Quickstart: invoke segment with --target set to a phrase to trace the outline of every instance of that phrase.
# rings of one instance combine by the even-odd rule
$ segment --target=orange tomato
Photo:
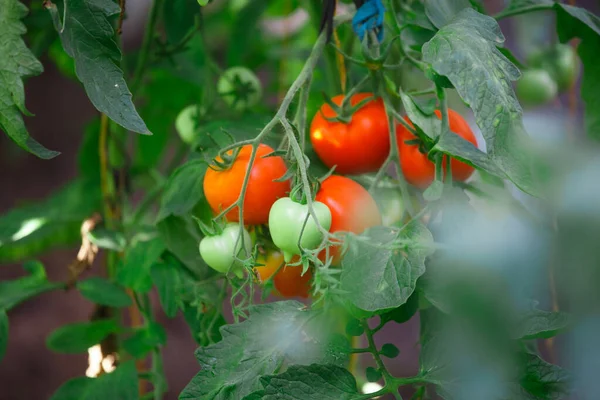
[[[279,295],[283,297],[302,297],[307,298],[310,294],[312,273],[310,268],[304,275],[301,275],[302,271],[302,266],[293,266],[285,265],[280,270],[280,266],[284,263],[283,253],[276,251],[267,253],[266,257],[263,255],[259,256],[258,262],[263,265],[255,267],[255,270],[261,283],[267,280],[279,269],[279,272],[273,277],[274,286]],[[297,262],[299,257],[295,256],[292,262]]]
[[[368,228],[382,224],[381,214],[377,205],[374,199],[366,189],[356,182],[349,178],[336,175],[332,175],[323,181],[317,194],[315,200],[324,203],[330,209],[332,216],[332,223],[330,229],[331,233],[344,231],[359,234]],[[339,254],[340,247],[331,247],[330,254],[333,258],[332,264],[338,264],[341,258],[341,254]],[[324,250],[320,255],[320,259],[324,260],[325,254]]]
[[[257,225],[267,223],[270,209],[274,202],[278,199],[286,196],[290,189],[290,181],[279,182],[274,180],[281,178],[288,170],[283,159],[279,156],[263,158],[269,153],[274,152],[272,148],[264,144],[260,144],[251,171],[244,202],[243,219],[245,224]],[[206,172],[203,183],[205,196],[213,212],[217,214],[237,201],[240,194],[252,151],[252,145],[245,145],[240,150],[232,165],[228,169],[220,170],[209,168]],[[238,206],[234,208],[226,214],[226,219],[230,221],[239,222],[239,215]]]
[[[336,117],[336,113],[329,104],[324,104],[313,118],[310,129],[311,142],[317,154],[326,166],[330,168],[336,165],[336,173],[347,174],[358,174],[376,171],[382,166],[389,153],[390,147],[388,122],[383,102],[380,98],[369,101],[354,113],[349,123],[337,122],[332,122],[325,119]],[[351,105],[355,105],[366,98],[373,97],[373,93],[361,93],[353,96],[350,100]],[[340,105],[345,96],[339,95],[332,98],[334,103]]]
[[[416,139],[404,126],[399,124],[397,126],[398,148],[401,161],[401,168],[404,176],[407,182],[419,188],[423,189],[429,186],[433,181],[435,177],[435,163],[428,159],[427,155],[421,152],[418,145],[404,143],[407,141]],[[460,114],[448,108],[449,128],[455,134],[457,134],[477,147],[477,143],[476,138],[469,125]],[[473,167],[456,159],[452,158],[451,163],[452,176],[455,181],[464,181],[468,179],[474,171]],[[443,169],[445,173],[446,170],[447,156],[444,156]],[[437,109],[435,113],[441,120],[441,112]],[[405,116],[405,120],[412,126],[412,122]]]

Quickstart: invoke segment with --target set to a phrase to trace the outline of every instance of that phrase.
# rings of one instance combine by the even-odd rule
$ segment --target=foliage
[[[97,346],[105,359],[117,360],[114,370],[103,365],[97,377],[77,377],[61,385],[51,399],[161,399],[168,389],[162,358],[168,337],[160,312],[170,319],[182,314],[198,347],[195,353],[200,369],[180,395],[180,399],[341,399],[402,398],[398,389],[409,385],[416,399],[562,399],[574,392],[597,399],[590,364],[599,333],[594,318],[600,308],[597,237],[600,233],[597,146],[600,135],[600,77],[595,58],[600,44],[600,18],[582,8],[548,0],[513,0],[497,15],[487,15],[484,2],[473,0],[356,0],[334,18],[334,0],[285,2],[153,0],[139,51],[123,52],[120,36],[126,12],[114,0],[48,1],[32,4],[31,15],[19,0],[0,1],[0,130],[21,147],[41,159],[59,155],[29,137],[22,115],[28,116],[23,80],[44,72],[39,59],[54,63],[63,75],[79,81],[99,115],[85,127],[77,158],[80,175],[38,202],[20,201],[0,218],[0,262],[23,262],[25,275],[0,283],[0,360],[7,351],[10,315],[22,302],[53,290],[75,290],[96,308],[90,319],[60,326],[46,338],[47,348],[60,353],[83,353]],[[499,20],[523,14],[527,17],[543,12],[555,18],[551,50],[575,40],[584,75],[576,88],[577,69],[560,78],[557,67],[507,49]],[[528,100],[560,102],[556,92],[570,91],[570,102],[580,87],[586,138],[574,135],[572,143],[553,147],[527,136]],[[383,360],[397,357],[403,349],[376,341],[378,332],[391,322],[402,324],[419,319],[419,369],[413,376],[395,377]],[[52,250],[77,244],[81,248],[58,282],[49,280],[41,263],[30,260]],[[563,345],[573,353],[571,371],[555,363],[555,336],[573,334],[585,343]],[[477,143],[460,137],[455,118],[481,134]],[[431,173],[420,188],[407,172],[419,167]],[[354,361],[358,353],[369,353],[375,363],[366,368]],[[342,179],[358,187],[350,197],[337,183]],[[366,394],[366,382],[379,383],[380,390]],[[289,299],[292,293],[309,297],[302,303]],[[469,173],[458,179],[457,160]],[[407,147],[419,157],[402,157]]]

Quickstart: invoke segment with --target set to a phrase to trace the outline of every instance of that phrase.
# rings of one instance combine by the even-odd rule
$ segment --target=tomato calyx
[[[324,119],[330,122],[338,122],[346,124],[350,123],[355,112],[371,101],[375,99],[374,95],[361,100],[353,106],[351,105],[350,101],[355,91],[353,90],[346,95],[342,101],[340,105],[337,105],[327,94],[323,92],[324,101],[332,108],[336,115],[335,117],[328,117],[324,115],[323,116]],[[354,89],[358,89],[358,85],[357,87]]]

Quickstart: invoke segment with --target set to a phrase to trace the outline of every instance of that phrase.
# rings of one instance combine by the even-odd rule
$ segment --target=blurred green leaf
[[[161,262],[153,264],[150,271],[153,283],[156,286],[160,302],[166,315],[171,318],[175,317],[176,314],[179,307],[178,291],[180,286],[180,280],[178,272],[176,270],[177,267],[171,264]]]
[[[532,339],[549,338],[555,336],[559,333],[567,328],[570,324],[571,320],[568,314],[560,312],[549,312],[536,309],[532,309],[523,315],[517,328],[516,337],[524,339]]]
[[[116,280],[122,285],[138,292],[148,292],[152,286],[150,271],[152,265],[159,260],[159,258],[165,249],[165,244],[159,237],[156,237],[145,240],[140,240],[136,241],[126,250],[124,259],[117,269]]]
[[[201,303],[193,306],[191,303],[184,303],[183,308],[183,315],[192,335],[197,344],[201,346],[205,346],[212,343],[219,342],[222,338],[220,330],[221,327],[227,324],[227,323],[222,314],[213,306],[207,306]]]
[[[51,248],[71,245],[81,240],[80,228],[84,220],[92,216],[94,212],[101,209],[101,200],[100,189],[94,182],[80,179],[76,179],[38,204],[33,204],[15,208],[0,217],[0,262],[11,262],[34,256]]]
[[[175,44],[181,41],[190,30],[194,27],[194,23],[196,16],[200,14],[199,4],[197,0],[182,0],[178,1],[168,1],[164,2],[163,12],[164,24],[168,42]]]
[[[365,373],[366,377],[369,382],[375,382],[379,381],[382,377],[382,376],[381,372],[377,369],[373,367],[367,367],[365,371]]]
[[[510,82],[520,77],[518,69],[496,48],[505,41],[497,22],[492,18],[481,14],[470,8],[461,11],[428,42],[423,47],[423,60],[429,63],[437,74],[447,77],[454,86],[463,100],[472,108],[479,126],[485,139],[488,153],[502,171],[521,189],[530,193],[536,193],[536,185],[531,173],[531,159],[525,153],[526,136],[522,121],[522,110],[516,98]]]
[[[358,308],[368,311],[374,311],[385,310],[398,307],[405,303],[414,291],[417,279],[425,272],[424,259],[432,253],[431,246],[433,239],[431,234],[426,227],[417,222],[412,222],[400,230],[396,228],[382,227],[375,227],[368,230],[360,236],[348,236],[346,240],[348,244],[348,249],[342,261],[341,288],[348,293],[347,298]]]
[[[61,153],[49,150],[30,136],[27,131],[21,114],[31,115],[25,106],[25,96],[22,78],[39,75],[43,72],[43,67],[27,47],[21,37],[26,31],[26,27],[20,20],[27,15],[28,10],[19,0],[0,0],[0,24],[3,28],[2,37],[0,44],[0,54],[4,55],[0,59],[0,128],[16,143],[22,148],[43,159],[50,159]]]
[[[581,86],[581,95],[585,104],[585,124],[587,133],[592,139],[600,140],[600,98],[598,94],[600,90],[600,70],[597,66],[597,50],[600,45],[600,18],[586,10],[564,4],[556,4],[555,7],[557,14],[557,31],[561,42],[566,42],[575,37],[581,38],[581,42],[578,46],[578,53],[581,59],[583,66],[583,76]]]
[[[123,72],[118,65],[121,59],[121,52],[114,38],[115,33],[109,17],[120,12],[119,6],[111,0],[83,0],[75,3],[68,3],[68,12],[59,11],[55,4],[48,2],[47,8],[53,20],[55,28],[59,33],[64,50],[74,59],[77,77],[83,84],[87,94],[93,105],[101,112],[126,129],[143,134],[151,134],[136,110],[131,98],[131,94],[123,76]],[[60,20],[64,13],[65,20]]]
[[[97,228],[87,234],[88,239],[94,244],[100,248],[122,252],[126,245],[126,240],[123,234],[117,231],[113,231],[102,228]]]
[[[54,283],[47,280],[43,265],[37,261],[31,261],[24,264],[23,268],[31,274],[11,281],[6,281],[0,282],[0,310],[9,310],[20,303],[39,294],[52,290],[65,287],[62,283]]]
[[[425,10],[428,18],[437,28],[441,28],[449,22],[461,11],[466,8],[470,8],[471,6],[469,0],[425,0]]]
[[[322,361],[343,365],[347,360],[348,355],[328,350],[329,341],[327,319],[315,311],[306,310],[301,303],[293,301],[284,301],[255,306],[251,308],[248,319],[240,323],[221,327],[223,338],[219,343],[198,349],[195,354],[201,366],[201,370],[192,380],[180,395],[180,399],[240,399],[261,389],[259,377],[273,373],[279,369],[284,360],[290,363],[301,364],[309,364]]]
[[[123,347],[129,354],[136,358],[143,358],[151,351],[158,346],[165,345],[167,338],[166,332],[160,324],[153,322],[142,328],[138,329],[137,328],[135,333],[130,337],[124,340]]]
[[[232,26],[233,28],[229,35],[230,40],[227,47],[227,66],[232,67],[242,65],[252,68],[246,61],[246,56],[251,55],[254,59],[260,54],[260,50],[253,44],[261,42],[257,39],[257,35],[262,35],[259,24],[262,16],[268,8],[269,2],[263,1],[261,2],[250,2],[241,10],[236,14]],[[252,35],[247,33],[252,30]]]
[[[538,398],[552,400],[558,400],[567,398],[570,391],[571,381],[570,376],[560,367],[549,363],[543,360],[539,356],[532,354],[523,354],[520,360],[524,368],[520,382],[523,388],[528,392]]]
[[[0,310],[0,361],[2,360],[5,354],[7,348],[8,342],[9,326],[9,322],[8,317],[5,310]]]
[[[96,380],[92,378],[84,377],[78,377],[69,380],[62,384],[53,395],[49,400],[84,400],[85,398],[86,391],[90,389],[93,385]]]
[[[157,219],[159,221],[171,215],[180,216],[187,214],[204,196],[203,185],[204,175],[208,167],[206,161],[199,159],[189,161],[176,169],[168,179],[164,192],[161,199],[161,205]]]
[[[538,6],[542,5],[546,5],[551,6],[554,2],[551,0],[510,0],[507,5],[502,11],[499,15],[511,13],[509,14],[516,13],[527,12],[531,10],[535,10]]]
[[[99,304],[114,307],[129,307],[132,303],[131,299],[122,287],[112,282],[100,277],[93,277],[77,283],[77,288],[84,297],[93,302]]]
[[[93,383],[86,392],[86,396],[81,400],[105,400],[109,399],[130,400],[135,400],[139,399],[138,384],[138,375],[134,361],[128,361],[121,364],[112,372],[101,376],[93,380]]]
[[[433,139],[439,137],[441,132],[441,121],[435,114],[431,113],[428,114],[423,111],[411,96],[410,96],[401,91],[400,96],[406,113],[412,123],[418,127],[429,137]]]
[[[349,400],[365,398],[358,392],[356,380],[353,375],[345,369],[335,365],[326,365],[312,364],[308,366],[296,365],[290,366],[286,371],[280,374],[263,376],[260,381],[264,389],[254,394],[244,399],[285,400],[305,400],[324,399]]]
[[[81,353],[86,352],[91,347],[99,343],[111,333],[116,333],[119,328],[116,322],[112,320],[100,320],[92,322],[77,323],[65,325],[55,330],[47,337],[46,344],[49,349],[61,353]]]
[[[100,125],[99,118],[94,118],[86,124],[81,143],[78,150],[77,157],[77,161],[78,169],[82,177],[97,182],[97,185],[100,185],[100,158],[98,149]]]
[[[408,299],[406,303],[390,311],[385,313],[380,316],[382,321],[394,321],[397,323],[401,324],[411,319],[416,313],[419,307],[419,294],[416,290]]]

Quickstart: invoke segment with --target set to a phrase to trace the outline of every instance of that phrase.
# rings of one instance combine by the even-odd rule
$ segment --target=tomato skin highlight
[[[358,174],[377,171],[383,164],[389,154],[390,146],[388,122],[383,101],[379,97],[368,102],[353,114],[351,120],[348,124],[341,122],[330,122],[325,117],[330,118],[337,117],[335,112],[328,103],[323,105],[313,118],[310,129],[311,142],[317,154],[326,166],[332,168],[335,164],[337,173],[344,174]],[[372,97],[373,93],[360,93],[353,96],[350,101],[352,106],[367,98]],[[345,96],[339,95],[332,98],[334,103],[340,105]]]
[[[381,225],[382,221],[381,214],[375,200],[365,188],[356,182],[349,178],[337,175],[332,175],[323,181],[317,194],[315,200],[325,204],[331,212],[332,218],[331,226],[329,230],[331,233],[344,231],[359,234],[371,227]],[[338,264],[341,258],[340,248],[336,246],[329,249],[330,254],[333,258],[332,265]],[[320,255],[321,260],[325,259],[325,250]]]
[[[261,143],[258,148],[250,176],[244,201],[244,224],[256,225],[268,223],[269,211],[276,200],[286,196],[290,189],[290,184],[289,180],[281,182],[275,181],[283,176],[288,171],[283,159],[279,156],[262,158],[275,150],[269,146]],[[205,175],[203,185],[205,196],[214,213],[217,214],[236,202],[241,191],[246,171],[252,151],[252,145],[246,145],[241,148],[237,157],[229,169],[222,170],[208,169]],[[226,214],[226,219],[230,221],[239,222],[239,211],[237,206]]]
[[[290,261],[294,255],[300,255],[299,240],[302,248],[310,250],[318,247],[323,238],[322,232],[318,228],[316,222],[310,214],[307,205],[298,203],[288,197],[284,197],[276,201],[271,208],[269,215],[269,228],[273,242],[276,246],[282,250],[286,262]],[[326,205],[315,200],[312,204],[315,213],[320,225],[327,231],[331,225],[331,213]]]
[[[427,188],[433,181],[435,177],[435,166],[434,162],[428,159],[427,154],[423,154],[419,149],[419,145],[412,145],[404,142],[417,138],[402,125],[398,123],[397,128],[398,148],[400,156],[402,172],[407,182],[421,189]],[[465,119],[458,113],[452,109],[448,109],[449,128],[455,134],[457,134],[477,147],[477,141],[475,136]],[[451,159],[452,178],[457,181],[465,181],[475,172],[473,167],[456,159]],[[443,169],[445,173],[446,170],[447,156],[444,156]],[[435,113],[441,120],[441,112],[436,109]],[[413,124],[406,115],[405,119],[411,127]]]

